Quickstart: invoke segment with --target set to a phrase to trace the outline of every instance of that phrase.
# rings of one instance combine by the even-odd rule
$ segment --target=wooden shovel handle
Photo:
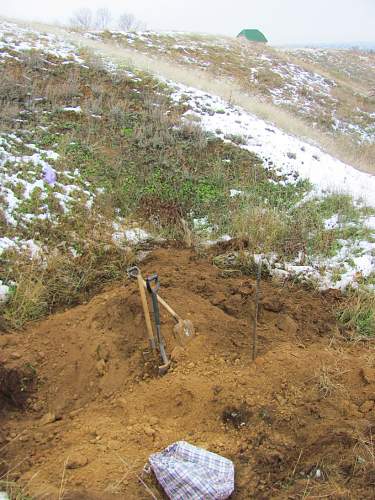
[[[151,346],[155,351],[156,348],[155,343],[155,339],[152,327],[149,309],[144,285],[146,284],[142,278],[141,274],[138,274],[137,279],[140,293],[143,310],[146,324],[147,331],[149,339]]]
[[[168,303],[157,294],[157,298],[159,303],[170,313],[177,323],[181,321],[182,321],[182,319],[171,307]],[[144,289],[147,289],[147,285],[145,279],[144,281],[140,274],[139,273],[138,277],[138,281],[140,279],[143,283]]]

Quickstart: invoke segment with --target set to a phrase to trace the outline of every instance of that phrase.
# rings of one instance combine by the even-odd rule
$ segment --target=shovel
[[[174,333],[177,337],[180,343],[184,344],[188,340],[194,336],[195,330],[192,321],[184,319],[176,313],[168,303],[157,294],[157,299],[159,303],[173,318],[177,323],[174,328]],[[137,277],[139,283],[143,283],[144,288],[147,289],[147,284],[143,279],[139,268],[135,266],[127,270],[129,277]]]
[[[170,363],[165,350],[165,346],[164,339],[161,333],[160,311],[159,310],[158,293],[157,293],[160,287],[159,279],[157,274],[155,274],[146,278],[146,283],[147,289],[151,296],[153,308],[154,317],[156,329],[156,336],[158,348],[164,365],[159,366],[159,374],[162,375],[166,373],[169,369]]]
[[[137,279],[143,310],[145,319],[147,332],[149,340],[150,346],[155,353],[156,349],[156,344],[151,322],[150,313],[145,292],[144,281],[138,267],[135,266],[128,269],[127,272],[129,278],[135,278]]]

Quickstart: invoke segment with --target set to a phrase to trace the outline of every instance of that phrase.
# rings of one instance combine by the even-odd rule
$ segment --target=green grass
[[[371,338],[375,336],[375,293],[365,288],[361,288],[357,290],[350,292],[346,300],[343,305],[341,305],[337,313],[337,317],[340,324],[346,329],[354,333],[354,335],[364,338]]]
[[[286,258],[295,257],[302,251],[315,254],[334,255],[340,248],[339,238],[371,238],[361,223],[362,218],[371,212],[356,207],[350,197],[337,194],[304,202],[304,197],[312,188],[306,180],[284,185],[283,178],[266,170],[256,155],[205,133],[195,124],[183,124],[181,118],[185,106],[176,106],[170,101],[168,89],[148,75],[140,74],[142,82],[135,82],[125,75],[109,75],[98,65],[92,64],[89,69],[75,66],[74,71],[63,65],[48,67],[42,80],[39,70],[27,69],[30,80],[21,78],[25,67],[19,62],[15,82],[27,86],[20,97],[23,108],[28,106],[28,94],[47,97],[36,105],[38,111],[24,116],[28,121],[22,126],[32,132],[27,141],[58,152],[60,156],[55,162],[59,182],[77,185],[92,192],[97,188],[104,188],[104,192],[96,198],[92,212],[85,207],[86,197],[79,193],[74,193],[69,213],[63,213],[54,193],[62,188],[47,188],[45,200],[38,189],[20,203],[19,214],[38,213],[46,203],[58,224],[45,220],[36,220],[17,226],[17,235],[25,239],[34,238],[51,250],[41,271],[37,264],[9,252],[0,257],[1,278],[18,284],[2,312],[13,327],[20,327],[28,320],[38,318],[61,306],[75,304],[92,293],[101,285],[121,277],[130,258],[111,241],[111,226],[116,214],[128,219],[142,221],[159,234],[183,240],[188,230],[194,233],[194,219],[207,218],[207,226],[213,230],[212,236],[228,233],[246,240],[251,251],[276,252]],[[323,221],[337,213],[344,227],[326,231]],[[78,105],[83,109],[80,114],[62,112],[61,107]],[[14,236],[15,229],[0,222],[3,235]],[[80,174],[71,181],[65,172],[77,170]],[[243,195],[230,198],[229,189],[238,189]],[[80,253],[78,259],[72,259],[69,246]],[[91,116],[93,108],[100,111],[101,120]],[[241,144],[243,137],[231,136],[232,143]],[[21,165],[25,177],[30,165]],[[23,188],[20,184],[16,189],[21,198]],[[33,168],[38,176],[41,168]]]
[[[19,484],[13,481],[4,480],[0,480],[0,491],[5,492],[9,498],[9,500],[33,500],[31,496],[27,493],[24,490]]]

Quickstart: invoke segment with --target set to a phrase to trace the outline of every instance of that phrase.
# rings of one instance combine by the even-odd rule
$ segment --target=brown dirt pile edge
[[[281,287],[267,280],[261,283],[258,358],[254,364],[251,360],[251,333],[254,310],[254,280],[244,276],[225,276],[206,258],[199,258],[192,250],[155,249],[141,267],[144,274],[158,271],[161,282],[161,294],[183,318],[193,320],[197,335],[182,348],[173,336],[173,320],[162,310],[162,330],[173,361],[171,370],[163,377],[157,376],[157,364],[149,351],[137,284],[124,278],[124,283],[106,290],[87,303],[28,326],[25,331],[0,335],[2,368],[27,367],[37,374],[37,387],[28,397],[26,408],[20,409],[1,401],[0,420],[0,476],[9,470],[8,480],[18,480],[35,498],[130,498],[150,498],[149,488],[157,498],[164,498],[152,475],[142,472],[150,453],[160,450],[175,441],[183,439],[232,459],[236,468],[236,491],[232,498],[373,498],[375,475],[372,435],[375,429],[375,357],[369,345],[347,343],[338,331],[332,311],[335,294],[319,295],[291,285]]]

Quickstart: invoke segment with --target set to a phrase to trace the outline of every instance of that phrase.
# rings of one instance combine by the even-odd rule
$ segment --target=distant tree
[[[112,18],[112,16],[110,12],[107,8],[100,8],[96,11],[95,22],[95,27],[100,30],[105,30],[110,25]]]
[[[133,14],[129,13],[123,13],[119,18],[117,23],[120,30],[123,31],[137,31],[145,29],[145,24],[141,21],[137,20]]]
[[[93,26],[93,15],[91,9],[87,8],[80,8],[75,11],[70,19],[70,25],[76,29],[85,30],[90,30]]]

